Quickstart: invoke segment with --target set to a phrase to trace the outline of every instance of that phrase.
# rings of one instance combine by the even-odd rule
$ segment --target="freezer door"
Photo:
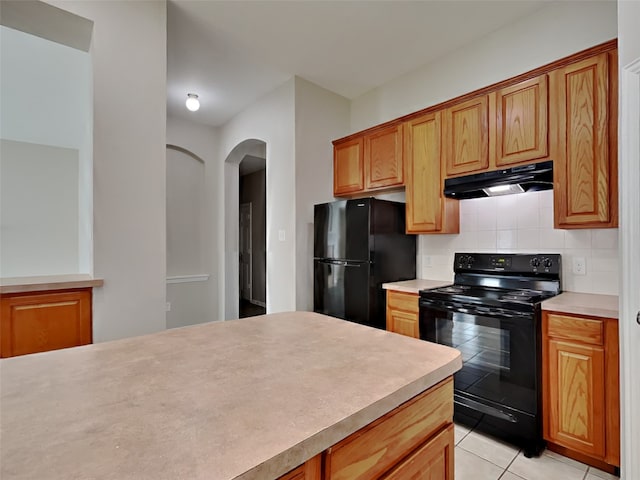
[[[370,325],[369,264],[355,262],[314,260],[314,311],[320,313],[364,324]]]
[[[370,261],[370,236],[369,221],[370,199],[355,200],[339,201],[315,205],[314,210],[314,258],[325,259],[336,259],[356,261]]]

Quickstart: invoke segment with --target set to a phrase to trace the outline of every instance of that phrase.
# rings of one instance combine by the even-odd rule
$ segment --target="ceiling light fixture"
[[[197,94],[189,93],[187,96],[186,105],[187,109],[193,112],[197,111],[200,107],[200,103],[198,99],[198,95]]]

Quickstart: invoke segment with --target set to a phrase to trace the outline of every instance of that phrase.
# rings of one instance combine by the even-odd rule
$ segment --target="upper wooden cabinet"
[[[364,169],[363,138],[361,137],[338,144],[334,144],[334,195],[338,196],[352,193],[362,191],[364,187]]]
[[[554,164],[555,190],[555,228],[575,228],[616,227],[618,222],[617,205],[617,51],[603,53],[554,71],[550,75],[551,115],[553,138],[552,144]]]
[[[404,175],[402,149],[402,125],[398,124],[377,131],[364,137],[364,153],[365,187],[366,190],[395,186],[400,186],[404,184]]]
[[[442,130],[442,113],[435,112],[404,123],[404,155],[406,170],[406,225],[407,233],[459,233],[459,214],[458,201],[446,198],[443,194],[443,189]]]
[[[2,294],[0,302],[0,354],[3,358],[88,344],[92,343],[91,301],[92,295],[91,288],[51,292],[44,292],[24,294]]]
[[[466,101],[444,110],[444,150],[446,161],[446,174],[449,176],[479,171],[489,167],[489,144],[488,127],[489,123],[488,94]]]
[[[542,76],[502,89],[491,95],[495,109],[495,149],[494,158],[496,167],[500,167],[548,157],[548,98],[547,75]]]
[[[402,124],[397,123],[345,141],[334,142],[334,196],[350,196],[377,190],[404,186],[404,173],[402,149]]]

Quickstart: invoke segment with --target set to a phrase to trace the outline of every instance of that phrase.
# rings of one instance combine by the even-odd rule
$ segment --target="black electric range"
[[[561,292],[561,257],[557,254],[508,254],[456,253],[454,259],[454,284],[420,292],[420,338],[460,349],[463,357],[463,368],[454,375],[455,420],[496,435],[522,447],[526,456],[536,456],[543,448],[541,410],[541,302]]]

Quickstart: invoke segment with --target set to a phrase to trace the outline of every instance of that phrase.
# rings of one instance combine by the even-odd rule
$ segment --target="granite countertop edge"
[[[386,290],[390,290],[408,293],[418,294],[421,290],[441,287],[442,286],[449,285],[453,283],[451,280],[442,280],[420,279],[415,279],[409,280],[383,283],[382,288]]]
[[[37,292],[59,290],[66,290],[80,288],[91,288],[103,286],[105,280],[86,274],[65,274],[63,275],[51,275],[24,277],[10,277],[0,278],[0,294],[9,294]]]
[[[620,298],[616,295],[610,295],[574,292],[567,291],[542,302],[542,310],[563,313],[615,319],[619,319],[619,310],[618,303]]]

